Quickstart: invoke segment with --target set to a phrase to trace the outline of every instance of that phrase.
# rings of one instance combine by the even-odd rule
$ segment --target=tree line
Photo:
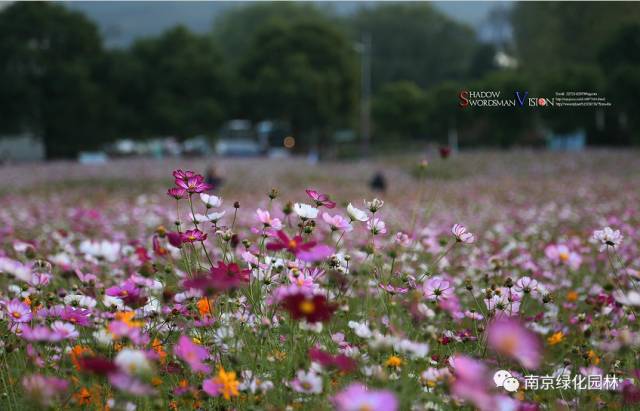
[[[303,143],[326,146],[337,129],[358,129],[361,86],[361,39],[365,33],[372,39],[371,58],[373,144],[426,141],[446,144],[448,134],[454,129],[462,146],[504,146],[541,144],[544,129],[560,133],[586,129],[591,144],[640,144],[635,96],[640,95],[640,7],[635,3],[516,3],[507,16],[511,34],[503,43],[481,41],[473,29],[447,17],[426,3],[381,4],[363,8],[347,16],[338,16],[307,3],[254,3],[228,11],[214,21],[210,33],[196,34],[179,25],[155,37],[139,39],[128,48],[106,49],[96,24],[80,13],[51,2],[16,2],[0,11],[0,135],[29,131],[44,138],[48,158],[75,156],[79,150],[93,149],[121,137],[139,139],[169,134],[183,139],[197,134],[214,135],[223,122],[232,118],[285,120]],[[460,110],[458,94],[464,90],[526,90],[532,95],[549,95],[558,90],[598,91],[614,103],[607,110]],[[494,57],[498,51],[515,59],[516,67],[499,66]]]

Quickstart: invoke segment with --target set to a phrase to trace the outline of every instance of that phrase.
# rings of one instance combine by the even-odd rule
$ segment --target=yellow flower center
[[[306,314],[310,314],[314,312],[315,310],[315,304],[311,301],[307,300],[305,300],[300,303],[299,308],[302,313]]]
[[[296,240],[292,239],[289,242],[288,247],[292,249],[295,249],[297,247],[297,243]]]
[[[18,312],[14,312],[13,311],[12,316],[17,319],[21,318],[21,314]]]
[[[500,350],[507,354],[513,354],[515,351],[517,347],[517,340],[515,337],[511,336],[507,336],[501,341],[500,346]]]
[[[569,253],[567,252],[561,252],[559,255],[561,261],[565,262],[568,261],[569,257]]]

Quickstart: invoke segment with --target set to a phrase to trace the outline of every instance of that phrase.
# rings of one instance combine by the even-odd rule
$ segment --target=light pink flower
[[[353,230],[353,228],[349,221],[343,217],[341,215],[337,214],[333,216],[325,212],[322,216],[325,222],[330,225],[332,231],[342,231],[349,232]]]
[[[458,224],[454,224],[451,230],[452,233],[456,239],[456,241],[464,243],[469,244],[473,243],[475,239],[473,234],[468,232],[465,226]]]
[[[423,291],[427,299],[434,301],[436,301],[442,298],[448,298],[452,296],[454,291],[452,284],[447,280],[439,276],[434,277],[430,278],[423,284]]]
[[[394,411],[398,410],[398,401],[394,393],[388,390],[371,390],[359,383],[353,383],[341,391],[331,399],[337,411],[358,411],[362,410],[373,411]]]
[[[542,348],[538,337],[530,330],[517,320],[504,317],[501,317],[490,324],[487,330],[489,347],[500,354],[508,356],[518,361],[524,367],[528,369],[534,369],[538,368],[542,359]]]
[[[256,212],[258,219],[265,227],[269,227],[275,230],[282,230],[282,224],[280,219],[271,217],[269,211],[264,210],[260,209],[257,209]]]

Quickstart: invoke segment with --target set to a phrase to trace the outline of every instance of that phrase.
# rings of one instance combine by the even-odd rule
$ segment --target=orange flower
[[[389,367],[393,367],[397,368],[401,366],[403,362],[401,358],[397,356],[390,356],[385,363],[385,365]]]
[[[575,291],[569,291],[566,295],[566,297],[567,301],[571,302],[575,302],[578,298],[579,294]]]
[[[161,363],[164,363],[167,355],[162,346],[162,342],[158,339],[156,338],[152,341],[151,345],[152,349],[156,352],[159,358]]]
[[[126,312],[119,312],[115,313],[115,319],[118,321],[124,322],[126,324],[130,327],[134,328],[138,328],[142,327],[143,323],[138,321],[133,321],[133,317],[135,316],[135,312],[133,311],[130,311]]]
[[[229,400],[232,396],[235,397],[239,396],[238,385],[239,387],[239,382],[237,381],[235,372],[226,372],[222,366],[220,366],[216,377],[203,381],[203,391],[212,396],[222,395],[224,399]]]
[[[558,344],[564,340],[564,334],[561,332],[557,332],[555,333],[549,337],[547,339],[548,344],[552,346]]]
[[[91,404],[92,397],[91,393],[86,387],[82,387],[81,390],[73,394],[73,397],[75,401],[78,405],[87,405]]]
[[[213,311],[212,305],[213,301],[205,297],[202,297],[197,303],[197,307],[201,316],[203,317],[212,315]]]
[[[80,370],[80,365],[78,359],[86,355],[94,354],[93,353],[93,352],[89,347],[85,347],[80,345],[77,345],[73,347],[73,348],[70,352],[71,360],[76,370]]]

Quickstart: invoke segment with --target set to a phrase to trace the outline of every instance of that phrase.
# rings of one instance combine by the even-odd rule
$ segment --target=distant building
[[[22,133],[24,134],[12,135],[0,135],[0,164],[4,164],[18,162],[22,162],[41,161],[45,159],[45,147],[42,139],[28,133]]]
[[[586,140],[586,132],[582,129],[572,133],[560,134],[549,134],[547,141],[547,147],[553,151],[581,151],[585,148]]]

